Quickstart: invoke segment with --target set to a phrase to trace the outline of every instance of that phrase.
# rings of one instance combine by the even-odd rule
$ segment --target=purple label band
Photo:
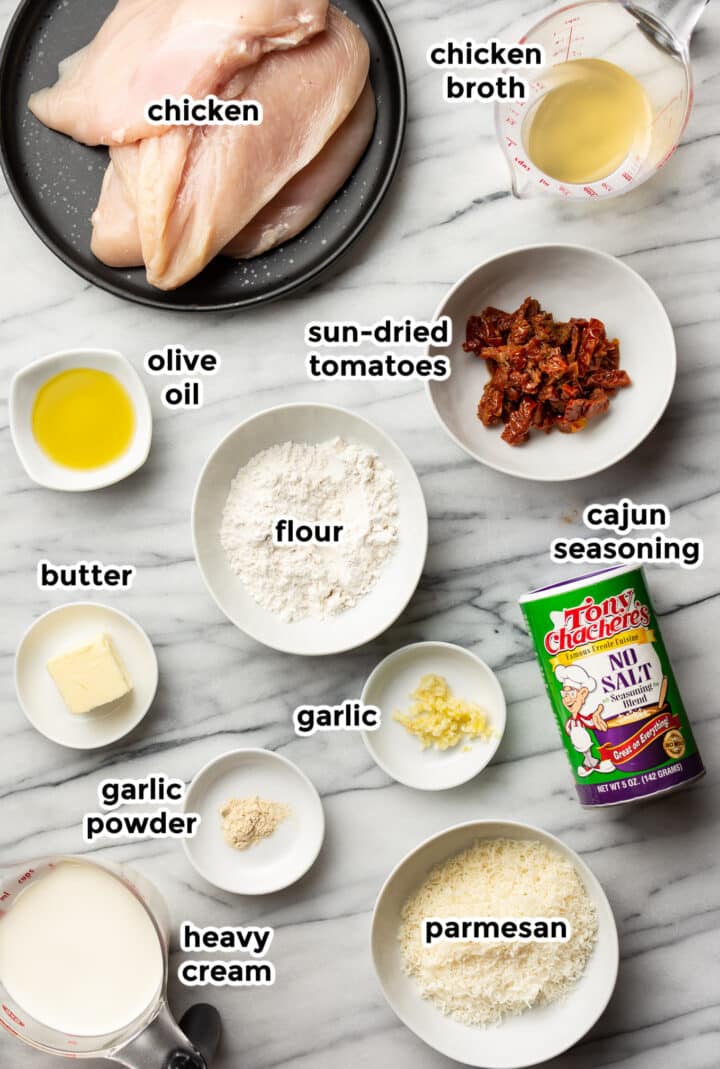
[[[602,806],[618,804],[651,797],[684,785],[703,774],[705,770],[700,755],[697,753],[689,757],[650,772],[643,772],[623,780],[608,779],[604,782],[592,783],[577,783],[576,788],[581,804],[588,806]]]

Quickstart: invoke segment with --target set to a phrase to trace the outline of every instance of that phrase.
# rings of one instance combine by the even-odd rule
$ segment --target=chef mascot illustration
[[[583,763],[577,770],[579,775],[588,776],[594,773],[610,774],[616,768],[611,761],[598,758],[591,752],[595,741],[589,729],[601,732],[607,732],[607,725],[602,717],[603,705],[599,703],[591,712],[589,707],[594,703],[588,700],[597,688],[597,681],[580,665],[560,666],[555,669],[555,675],[562,688],[561,695],[562,703],[570,715],[565,724],[565,728],[576,751],[583,756]]]

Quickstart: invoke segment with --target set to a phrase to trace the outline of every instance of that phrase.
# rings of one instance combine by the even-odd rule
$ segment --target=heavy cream
[[[121,1030],[137,1019],[155,999],[162,987],[164,968],[163,948],[154,925],[143,905],[120,880],[99,866],[79,861],[63,861],[43,875],[35,877],[0,921],[0,980],[12,999],[34,1020],[65,1034],[81,1037],[101,1036]]]

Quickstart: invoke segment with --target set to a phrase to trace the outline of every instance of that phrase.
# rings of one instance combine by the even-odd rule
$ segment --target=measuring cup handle
[[[207,1069],[216,1049],[220,1034],[220,1020],[216,1010],[209,1006],[195,1006],[183,1019],[183,1023],[188,1022],[190,1037],[178,1026],[164,1001],[155,1019],[132,1041],[112,1055],[110,1060],[129,1069]]]
[[[695,27],[710,0],[636,0],[630,0],[624,4],[637,14],[647,13],[659,20],[670,33],[673,40],[682,50],[687,51]]]
[[[169,1055],[164,1064],[163,1069],[207,1069],[207,1064],[204,1058],[200,1055],[196,1053],[191,1054],[181,1051],[177,1051]]]
[[[199,1069],[204,1069],[212,1063],[220,1043],[222,1028],[220,1015],[215,1007],[207,1004],[196,1004],[188,1009],[179,1022],[181,1031],[191,1042],[195,1049],[201,1057],[202,1063]],[[179,1062],[177,1066],[171,1064],[167,1069],[185,1069],[184,1063]],[[197,1069],[193,1063],[188,1063],[187,1069]]]

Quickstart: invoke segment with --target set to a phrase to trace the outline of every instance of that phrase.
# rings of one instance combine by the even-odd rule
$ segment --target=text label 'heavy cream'
[[[190,922],[184,922],[180,929],[180,950],[186,953],[217,952],[241,952],[249,954],[254,961],[231,960],[227,961],[193,959],[182,962],[178,968],[178,977],[181,983],[188,987],[210,986],[221,987],[271,986],[276,980],[275,966],[270,961],[258,961],[267,954],[274,937],[274,929],[267,927],[215,927],[199,928]]]

